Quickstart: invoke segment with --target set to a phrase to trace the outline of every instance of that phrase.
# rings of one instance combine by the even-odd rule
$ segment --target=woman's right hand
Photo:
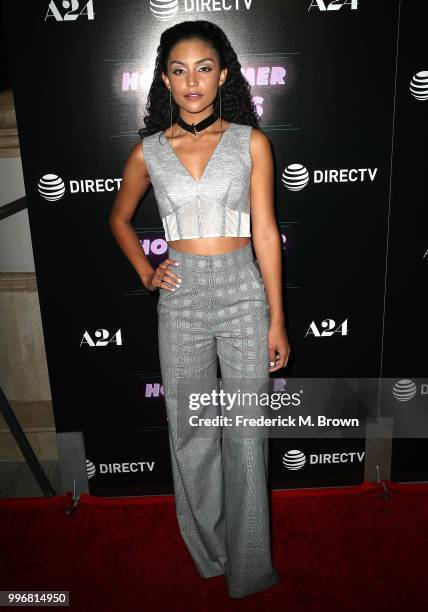
[[[181,279],[167,266],[171,265],[176,267],[176,261],[170,258],[167,258],[156,268],[152,274],[143,281],[147,289],[154,291],[160,287],[169,291],[175,291],[176,287],[180,287]]]

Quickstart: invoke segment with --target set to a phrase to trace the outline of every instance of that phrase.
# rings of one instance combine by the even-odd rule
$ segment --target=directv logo
[[[393,387],[392,392],[393,397],[400,402],[406,402],[414,398],[417,393],[417,386],[412,380],[408,379],[402,379],[396,383]]]
[[[38,185],[38,192],[45,200],[53,202],[58,200],[62,198],[65,192],[65,184],[61,178],[54,174],[46,174],[39,180]]]
[[[154,17],[162,21],[166,21],[172,19],[177,14],[179,6],[178,5],[178,0],[150,0],[150,9]]]
[[[360,463],[364,460],[365,452],[350,452],[332,453],[310,454],[309,457],[309,465],[320,464],[333,464],[352,463],[356,461]],[[303,452],[299,450],[293,449],[285,453],[282,459],[282,462],[285,468],[291,471],[295,471],[301,469],[307,463],[307,459]]]
[[[112,192],[120,189],[122,178],[92,179],[88,179],[70,180],[68,184],[69,194],[91,193],[97,193]],[[49,173],[42,176],[38,182],[38,192],[44,199],[50,202],[55,202],[61,199],[64,195],[66,191],[66,187],[64,181],[56,174]]]
[[[98,470],[93,462],[87,459],[86,460],[87,476],[88,480],[96,475],[97,471],[100,474],[124,474],[142,472],[147,472],[145,471],[153,472],[155,467],[155,461],[138,461],[126,462],[102,463],[98,465]]]
[[[88,480],[93,477],[96,473],[96,468],[92,461],[86,459],[86,464],[87,474]]]
[[[314,184],[323,183],[346,183],[363,182],[367,181],[374,182],[378,169],[376,168],[341,168],[337,169],[314,169],[312,179]],[[281,176],[282,184],[290,191],[299,191],[307,187],[310,180],[309,170],[303,165],[299,163],[290,163],[284,170]]]
[[[306,458],[303,452],[296,450],[290,450],[284,454],[282,461],[285,467],[290,470],[299,470],[304,466],[306,462]]]
[[[410,82],[410,91],[412,95],[415,99],[420,101],[424,101],[428,100],[428,71],[424,70],[417,73],[413,76]]]

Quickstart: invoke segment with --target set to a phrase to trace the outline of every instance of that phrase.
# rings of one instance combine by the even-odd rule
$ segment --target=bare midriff
[[[251,241],[251,237],[218,236],[220,237],[212,237],[185,239],[169,241],[167,244],[176,250],[198,255],[213,255],[222,254],[243,247]]]

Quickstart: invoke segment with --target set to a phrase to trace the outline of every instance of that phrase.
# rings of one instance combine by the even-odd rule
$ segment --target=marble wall
[[[31,240],[26,211],[22,211],[11,217],[0,220],[0,235],[8,234],[7,239],[3,239],[0,251],[0,385],[39,459],[57,459],[56,433],[51,398],[36,278],[32,257]],[[0,92],[0,175],[2,179],[0,186],[0,207],[24,196],[22,170],[12,92]],[[4,419],[0,414],[0,460],[24,460]]]

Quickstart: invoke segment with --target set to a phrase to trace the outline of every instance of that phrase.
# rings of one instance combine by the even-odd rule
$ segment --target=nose
[[[196,73],[195,71],[189,70],[188,72],[187,81],[187,85],[190,87],[197,86],[198,84]]]

